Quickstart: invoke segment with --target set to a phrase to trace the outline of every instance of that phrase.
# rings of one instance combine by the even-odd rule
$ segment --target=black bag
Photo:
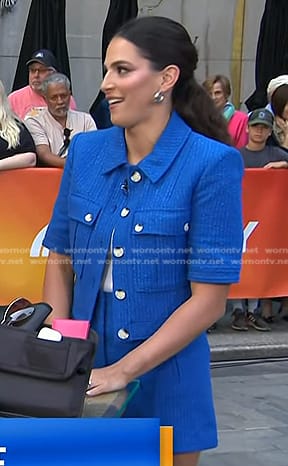
[[[82,413],[86,391],[97,345],[97,333],[90,329],[89,339],[85,339],[65,337],[59,342],[45,340],[37,338],[37,334],[20,328],[0,325],[0,416],[17,417],[79,417]]]

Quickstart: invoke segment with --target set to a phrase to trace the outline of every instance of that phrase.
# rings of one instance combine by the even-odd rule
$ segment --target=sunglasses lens
[[[34,313],[35,309],[33,306],[22,309],[9,314],[9,318],[4,322],[9,326],[14,326],[21,325],[22,322],[26,320]]]
[[[70,135],[72,130],[71,130],[67,128],[65,128],[64,131],[64,137],[67,139],[69,139]]]
[[[7,307],[4,313],[3,318],[0,324],[6,324],[9,319],[10,319],[10,315],[20,310],[23,310],[29,307],[31,307],[32,303],[28,300],[26,298],[20,297],[11,302]]]

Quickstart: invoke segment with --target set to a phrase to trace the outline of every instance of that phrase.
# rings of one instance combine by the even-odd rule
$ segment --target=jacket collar
[[[173,112],[169,121],[161,136],[154,147],[152,152],[145,157],[137,166],[153,182],[157,182],[165,173],[173,162],[184,145],[191,131],[190,127],[186,124],[176,112]],[[122,165],[127,164],[127,154],[124,133],[124,129],[117,127],[113,127],[107,140],[105,150],[105,160],[103,170],[104,173],[108,173]]]

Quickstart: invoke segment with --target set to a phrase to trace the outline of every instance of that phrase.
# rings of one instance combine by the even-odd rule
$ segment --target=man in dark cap
[[[11,93],[8,97],[10,105],[15,114],[21,119],[24,119],[28,116],[33,116],[39,114],[42,109],[47,107],[46,101],[41,92],[41,86],[44,79],[54,72],[58,71],[58,67],[56,59],[52,52],[46,49],[41,49],[34,52],[26,64],[28,66],[29,74],[29,84],[22,88]],[[76,105],[75,100],[71,96],[70,107],[72,109],[76,109]]]

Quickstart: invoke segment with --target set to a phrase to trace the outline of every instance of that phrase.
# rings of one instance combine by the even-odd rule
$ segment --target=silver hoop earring
[[[162,103],[165,97],[163,93],[161,91],[157,91],[154,95],[153,98],[154,103],[158,103],[156,104]]]

